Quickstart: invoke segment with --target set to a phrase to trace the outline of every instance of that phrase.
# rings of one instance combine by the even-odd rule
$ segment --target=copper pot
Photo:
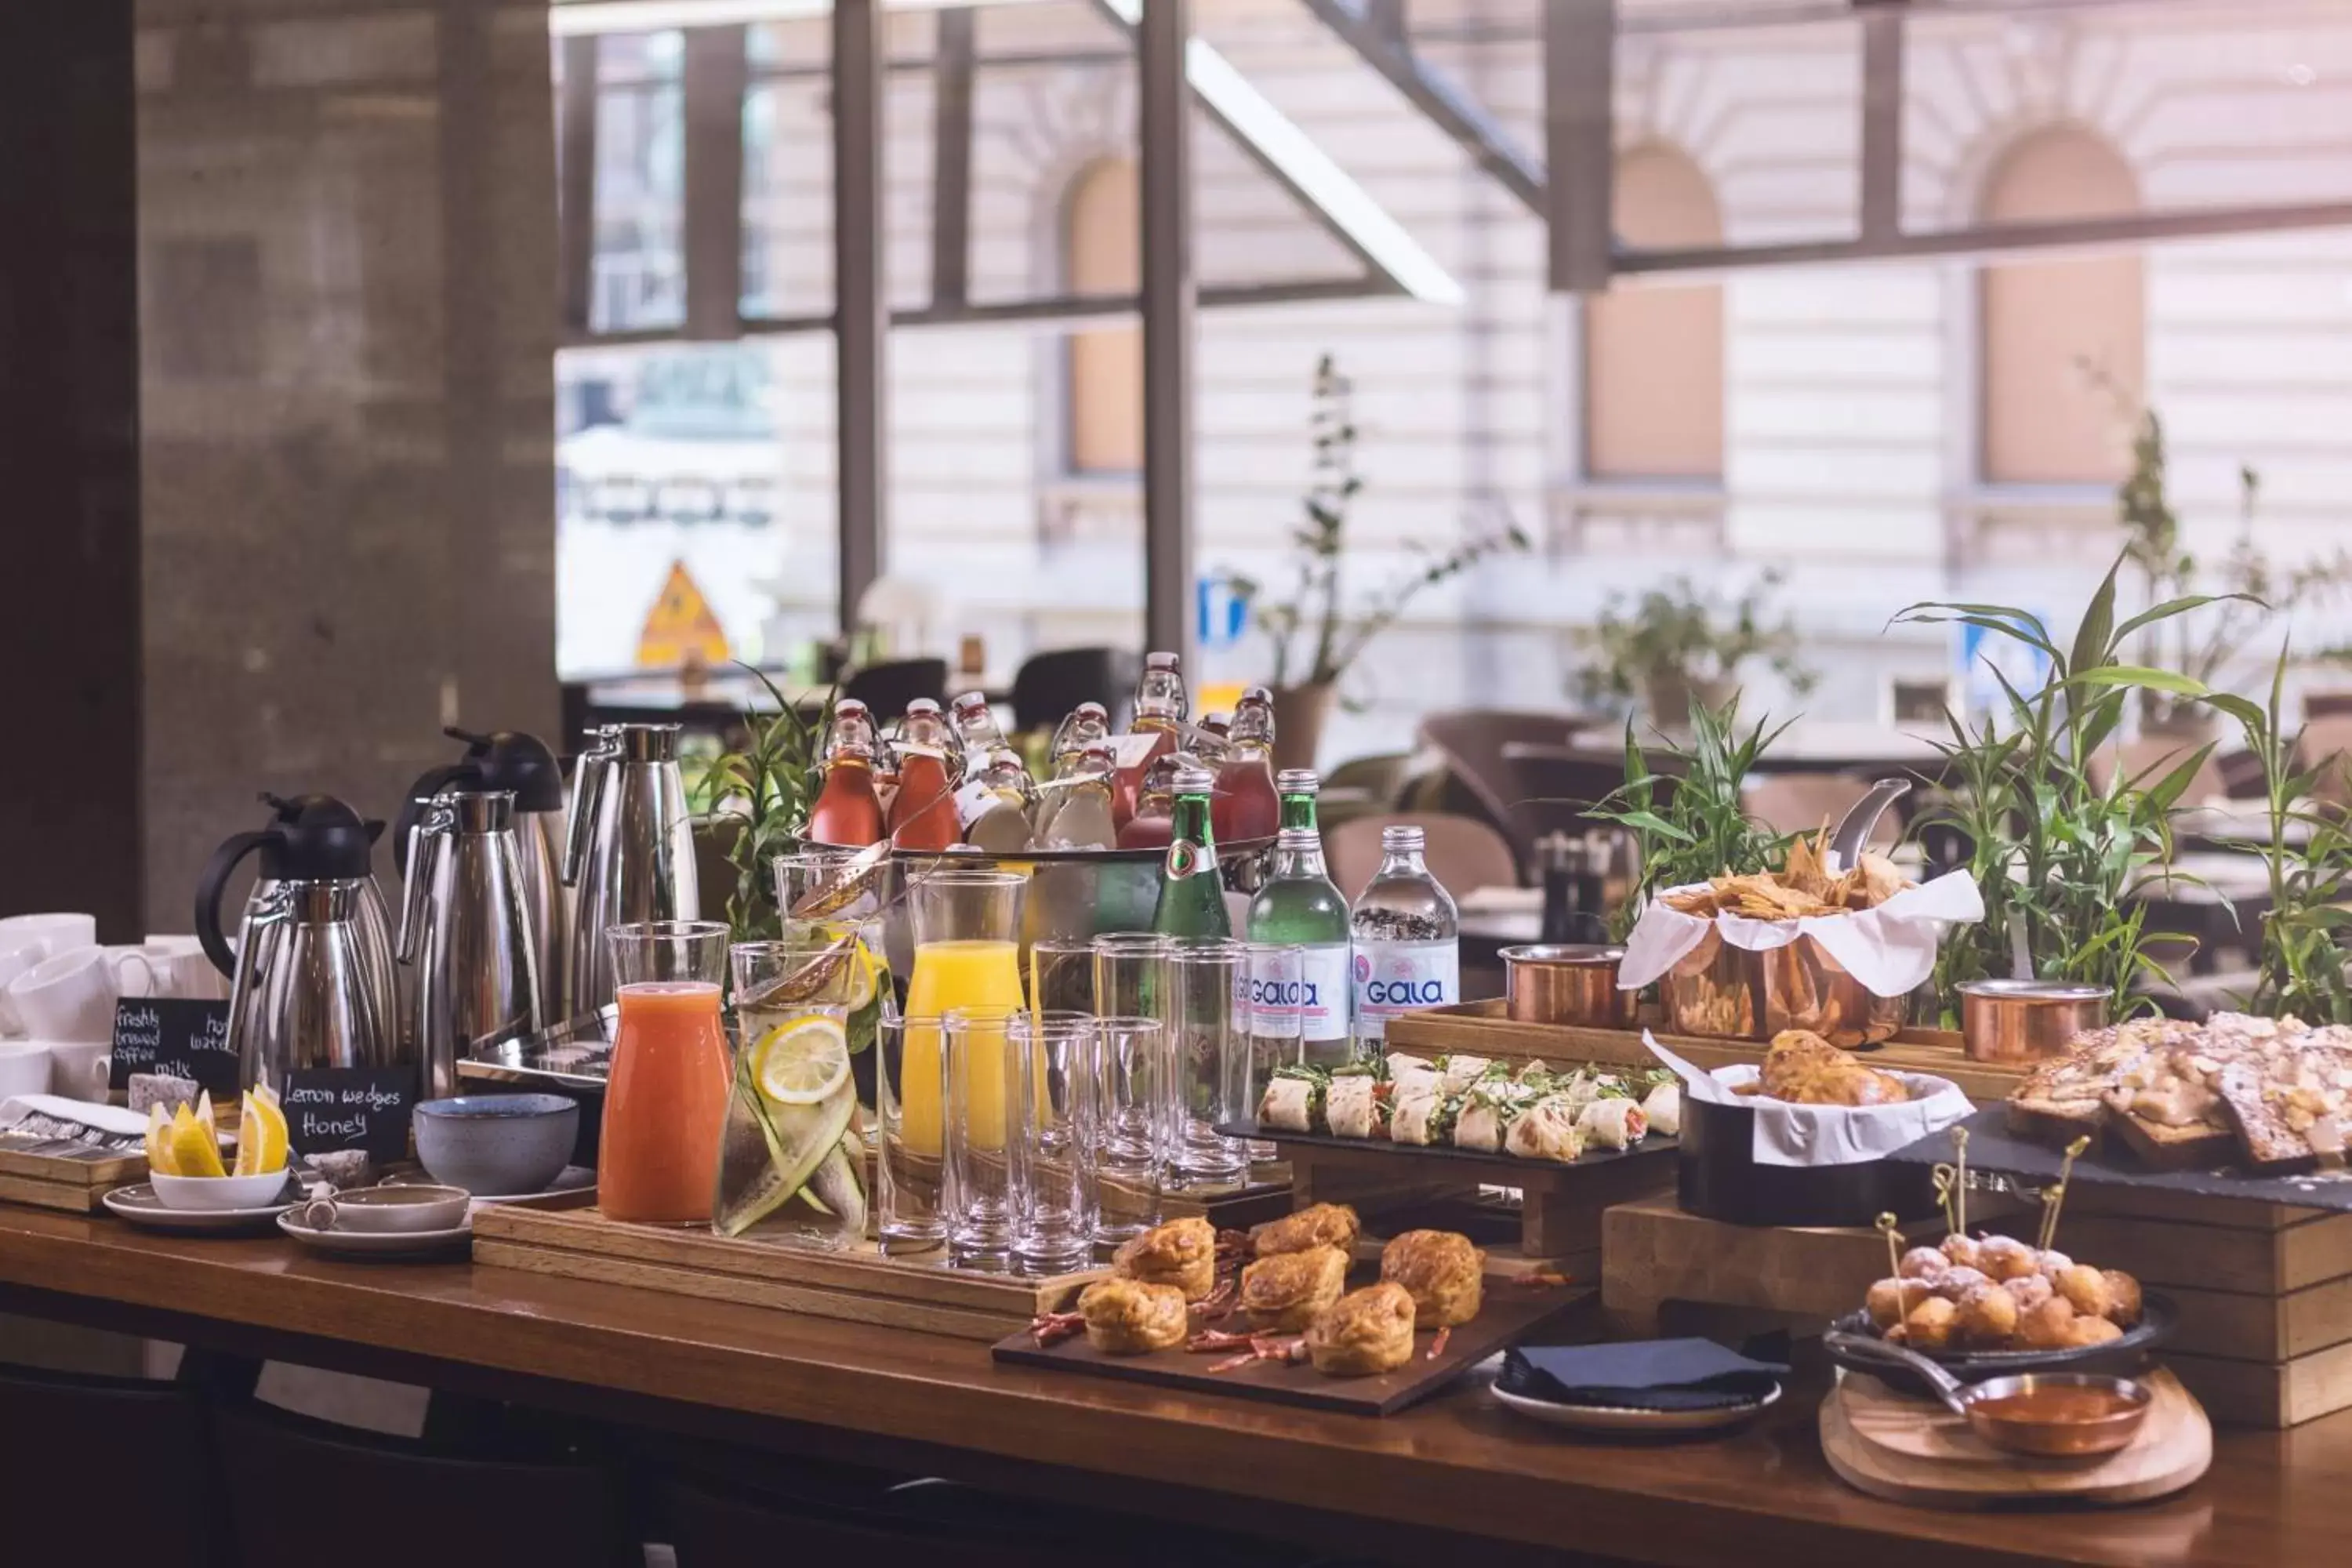
[[[1500,950],[1507,970],[1507,1015],[1512,1021],[1629,1030],[1635,1022],[1639,993],[1617,988],[1618,969],[1625,950],[1621,946],[1599,944],[1517,945]]]
[[[1965,1055],[1971,1060],[1992,1062],[2031,1062],[2063,1054],[2074,1035],[2106,1025],[2110,994],[2105,988],[2091,984],[2038,980],[1988,979],[1965,983],[1959,986]]]
[[[1803,934],[1781,947],[1762,951],[1740,948],[1723,941],[1719,931],[1710,928],[1699,944],[1673,966],[1660,983],[1668,1026],[1675,1034],[1764,1041],[1787,1029],[1810,1030],[1847,1049],[1885,1041],[1901,1030],[1908,998],[1874,995],[1811,936]]]

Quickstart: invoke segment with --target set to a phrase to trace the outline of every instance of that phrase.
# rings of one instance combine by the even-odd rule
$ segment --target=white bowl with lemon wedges
[[[276,1094],[266,1087],[244,1094],[235,1159],[227,1163],[221,1159],[219,1132],[208,1093],[192,1106],[184,1101],[168,1115],[160,1104],[151,1108],[146,1148],[152,1189],[157,1201],[167,1208],[194,1211],[254,1210],[270,1205],[288,1184],[289,1128]]]

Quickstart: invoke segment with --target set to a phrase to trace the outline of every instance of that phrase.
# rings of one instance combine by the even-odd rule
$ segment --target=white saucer
[[[278,1214],[276,1222],[278,1229],[299,1245],[323,1254],[344,1257],[408,1258],[462,1251],[470,1245],[471,1221],[448,1229],[415,1232],[370,1232],[321,1230],[308,1224],[299,1210]]]
[[[1545,1424],[1568,1429],[1601,1433],[1664,1435],[1721,1429],[1748,1421],[1780,1400],[1783,1389],[1777,1383],[1770,1393],[1759,1402],[1697,1410],[1668,1411],[1619,1407],[1570,1405],[1515,1394],[1495,1386],[1491,1390],[1495,1398],[1515,1412]]]
[[[134,1226],[167,1232],[202,1234],[234,1234],[266,1230],[271,1222],[296,1205],[289,1202],[247,1208],[201,1210],[170,1208],[158,1200],[151,1184],[141,1183],[107,1191],[100,1199],[107,1210]]]
[[[500,1194],[472,1194],[474,1205],[511,1203],[591,1189],[595,1185],[595,1173],[593,1167],[569,1165],[544,1188],[532,1193]],[[390,1185],[436,1184],[429,1173],[421,1170],[389,1174],[380,1184]]]

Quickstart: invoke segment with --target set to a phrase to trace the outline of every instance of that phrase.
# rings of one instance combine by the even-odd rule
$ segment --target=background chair
[[[1521,865],[1531,862],[1534,842],[1558,825],[1559,813],[1534,804],[1514,754],[1521,751],[1549,752],[1568,747],[1588,721],[1563,711],[1538,712],[1473,710],[1427,716],[1418,728],[1422,744],[1442,756],[1450,777],[1438,792],[1422,791],[1414,805],[1428,809],[1464,811],[1484,818],[1502,834]]]
[[[1352,901],[1376,873],[1381,861],[1381,830],[1391,826],[1418,826],[1425,835],[1425,861],[1433,876],[1456,898],[1475,888],[1517,885],[1517,868],[1509,844],[1488,824],[1471,816],[1414,812],[1359,817],[1325,831],[1327,867],[1335,884]]]
[[[1077,647],[1048,650],[1033,655],[1023,663],[1014,676],[1010,700],[1015,731],[1054,728],[1079,703],[1089,700],[1101,703],[1109,714],[1116,732],[1125,721],[1125,710],[1130,704],[1140,664],[1136,654],[1110,647]]]
[[[902,715],[909,702],[925,698],[945,704],[948,667],[945,658],[928,658],[890,661],[868,666],[854,671],[842,687],[841,696],[866,703],[879,726],[886,725]]]
[[[197,1392],[175,1384],[0,1366],[0,1431],[8,1434],[5,1462],[0,1462],[0,1561],[28,1564],[103,1562],[174,1563],[225,1568],[233,1563],[218,1517],[219,1481],[214,1468],[215,1443]],[[106,1476],[110,1455],[137,1469],[135,1484],[114,1485]]]
[[[1854,774],[1832,773],[1788,773],[1765,775],[1750,780],[1741,791],[1743,807],[1757,821],[1779,833],[1814,834],[1827,825],[1833,828],[1850,808],[1869,793],[1873,782]],[[1904,821],[1899,802],[1879,816],[1869,841],[1872,847],[1889,850],[1901,840]]]
[[[2105,790],[2119,772],[2124,778],[2152,785],[2186,760],[2204,742],[2176,737],[2158,736],[2117,742],[2099,750],[2089,758],[2085,770],[2095,787]],[[2204,761],[2177,804],[2189,807],[2230,793],[2219,746]]]

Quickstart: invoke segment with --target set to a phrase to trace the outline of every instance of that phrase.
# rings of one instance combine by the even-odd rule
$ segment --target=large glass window
[[[1090,329],[1071,335],[1067,370],[1067,461],[1072,473],[1130,474],[1142,468],[1142,349],[1140,326],[1130,323]],[[1141,287],[1137,169],[1132,160],[1110,157],[1087,165],[1072,183],[1064,220],[1065,282],[1072,295],[1132,295]]]
[[[1585,469],[1592,479],[1720,479],[1723,470],[1723,293],[1720,284],[1624,281],[1588,303],[1585,320]],[[1671,145],[1653,144],[1628,152],[1617,161],[1612,211],[1620,242],[1639,248],[1691,248],[1722,242],[1722,223],[1714,191],[1696,162]]]

